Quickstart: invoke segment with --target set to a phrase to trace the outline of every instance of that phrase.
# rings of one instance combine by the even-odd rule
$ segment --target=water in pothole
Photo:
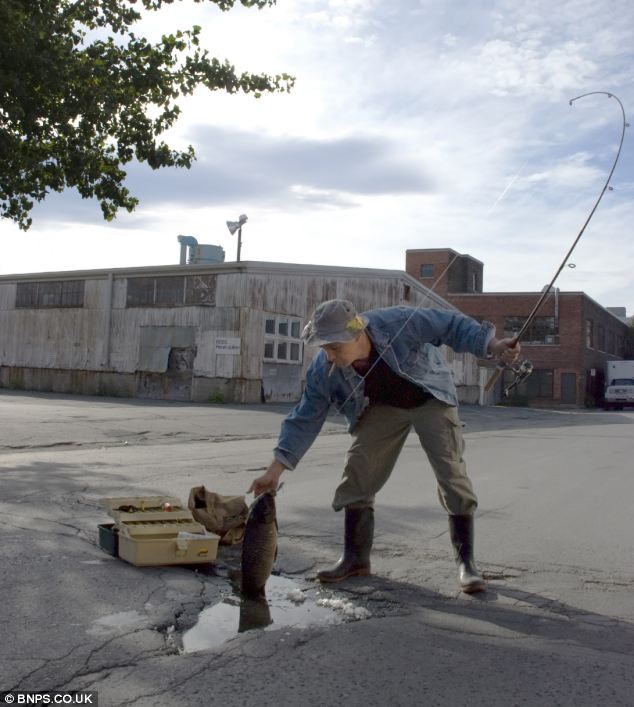
[[[276,630],[282,628],[303,628],[334,625],[347,621],[368,618],[370,613],[364,608],[357,606],[347,600],[318,595],[314,599],[301,590],[296,582],[288,578],[272,575],[266,585],[267,600],[248,600],[235,595],[230,595],[220,602],[203,610],[199,616],[197,623],[182,635],[182,650],[186,653],[217,647],[239,633],[253,629]]]

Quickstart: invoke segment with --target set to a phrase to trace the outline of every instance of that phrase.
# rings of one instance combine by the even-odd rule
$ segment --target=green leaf
[[[125,187],[126,172],[122,167],[135,158],[154,169],[171,166],[190,168],[195,156],[192,146],[183,151],[173,150],[160,140],[161,134],[175,123],[179,116],[178,98],[192,93],[198,86],[234,93],[240,90],[259,98],[264,93],[289,92],[295,79],[287,74],[271,76],[245,73],[238,76],[229,61],[220,62],[198,47],[202,27],[196,24],[189,30],[178,29],[155,44],[132,31],[141,16],[135,5],[154,12],[176,0],[48,0],[0,1],[0,215],[27,231],[33,222],[30,213],[35,202],[45,199],[48,193],[74,187],[83,198],[97,198],[105,220],[111,221],[121,207],[131,212],[139,202]],[[243,6],[262,8],[276,4],[271,0],[240,0]],[[207,0],[224,12],[235,6],[235,0]],[[97,28],[99,38],[85,39]]]

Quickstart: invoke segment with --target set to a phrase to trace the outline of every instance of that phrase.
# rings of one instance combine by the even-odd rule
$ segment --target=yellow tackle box
[[[209,563],[216,559],[220,537],[206,530],[203,525],[194,520],[190,510],[184,507],[178,498],[164,496],[152,497],[126,497],[102,499],[101,504],[115,521],[112,531],[116,535],[118,542],[118,556],[134,565],[141,566],[152,566]],[[101,538],[103,534],[100,525],[100,543],[105,551],[110,552],[110,548],[103,545]]]

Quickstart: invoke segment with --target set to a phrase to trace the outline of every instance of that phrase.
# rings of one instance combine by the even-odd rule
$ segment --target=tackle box
[[[115,527],[115,523],[107,523],[98,525],[99,539],[99,546],[106,552],[114,557],[118,557],[118,531]]]
[[[153,566],[210,563],[216,558],[220,537],[209,532],[193,518],[190,510],[184,507],[178,498],[163,496],[149,497],[126,497],[102,499],[101,503],[115,523],[99,525],[99,545],[107,552],[138,566]]]

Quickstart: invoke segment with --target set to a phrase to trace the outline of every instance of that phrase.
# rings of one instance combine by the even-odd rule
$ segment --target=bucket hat
[[[308,345],[319,346],[334,343],[346,342],[354,340],[362,330],[366,328],[368,321],[367,317],[358,314],[354,306],[350,301],[339,299],[334,299],[323,302],[316,308],[312,318],[305,327],[302,337]]]

